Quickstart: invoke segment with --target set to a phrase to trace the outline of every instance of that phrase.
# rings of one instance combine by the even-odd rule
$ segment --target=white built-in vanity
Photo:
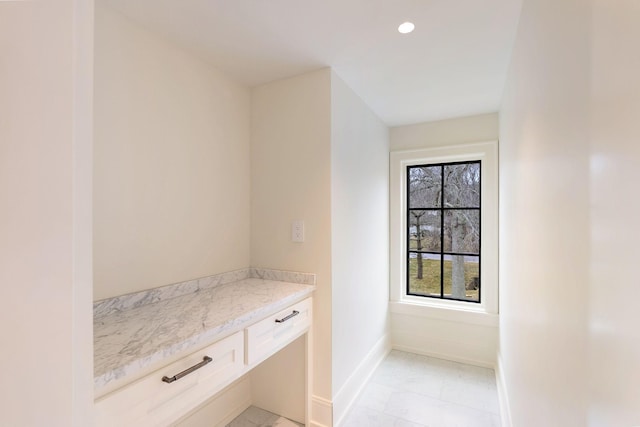
[[[229,387],[259,367],[263,362],[302,338],[306,350],[294,354],[306,368],[302,414],[306,414],[304,422],[308,425],[309,379],[308,359],[312,321],[312,294],[315,288],[315,274],[250,268],[94,302],[94,382],[96,426],[162,426],[175,424],[214,397],[228,392]],[[211,420],[214,426],[220,420]],[[268,399],[278,399],[275,394]]]

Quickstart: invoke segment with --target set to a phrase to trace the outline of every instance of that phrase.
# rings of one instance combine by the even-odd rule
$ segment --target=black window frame
[[[482,160],[470,160],[464,161],[416,164],[407,165],[405,170],[406,178],[406,191],[405,196],[406,218],[406,225],[405,229],[406,237],[406,243],[405,260],[406,272],[405,279],[406,295],[411,296],[423,297],[449,301],[457,301],[478,304],[482,304],[482,284],[481,277],[482,259],[481,259],[482,247]],[[479,196],[478,207],[457,207],[453,208],[444,206],[444,166],[460,165],[461,164],[478,164],[479,170]],[[444,256],[478,256],[478,297],[477,301],[472,299],[463,299],[444,296]],[[450,211],[453,210],[478,210],[478,224],[478,254],[453,252],[444,250],[444,243],[445,229],[444,225],[445,215],[445,211]],[[440,255],[440,296],[415,293],[410,292],[410,253],[422,253]],[[441,169],[440,207],[431,208],[419,207],[411,207],[410,186],[410,169],[414,168],[431,167],[438,167],[438,165]],[[412,210],[437,211],[440,213],[440,251],[414,250],[410,249],[410,237],[411,221],[410,214]]]

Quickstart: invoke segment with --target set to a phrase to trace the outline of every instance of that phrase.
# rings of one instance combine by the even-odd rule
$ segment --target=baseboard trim
[[[332,427],[333,411],[333,406],[331,401],[321,397],[313,395],[311,399],[311,406],[310,427]]]
[[[495,369],[497,387],[501,419],[503,427],[512,427],[512,424],[510,408],[506,383],[504,375],[504,367],[501,353],[498,353],[497,357],[497,361]]]
[[[333,405],[334,427],[339,427],[352,406],[360,394],[375,370],[391,350],[391,343],[389,335],[385,333],[378,341],[369,352],[362,362],[360,363],[333,398]]]
[[[478,360],[460,357],[449,354],[425,350],[422,348],[396,344],[392,344],[392,349],[417,354],[460,363],[481,367],[495,369],[495,364],[487,361],[482,360]]]

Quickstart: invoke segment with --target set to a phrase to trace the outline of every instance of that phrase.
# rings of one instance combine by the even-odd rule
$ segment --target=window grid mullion
[[[411,284],[411,258],[409,254],[416,254],[416,264],[418,256],[422,259],[421,254],[438,254],[440,257],[440,292],[439,299],[444,299],[444,256],[470,256],[477,257],[478,261],[478,277],[480,277],[480,244],[481,240],[480,231],[480,222],[478,225],[478,253],[462,253],[444,250],[445,222],[445,211],[477,210],[479,220],[481,217],[481,207],[444,207],[445,195],[445,177],[444,170],[445,166],[467,164],[477,164],[480,172],[481,161],[464,161],[462,162],[457,162],[421,165],[413,165],[406,168],[407,189],[406,198],[406,219],[407,223],[406,232],[406,252],[407,256],[406,260],[406,291],[407,295],[418,295],[439,298],[434,295],[429,295],[418,293],[411,293],[410,282]],[[440,206],[433,208],[427,208],[411,207],[411,189],[410,191],[411,168],[426,167],[439,167],[440,171],[440,191],[439,198]],[[411,250],[411,211],[436,211],[440,216],[440,231],[439,235],[440,243],[440,251]],[[478,191],[479,199],[479,204],[481,199],[481,175],[478,182],[479,187]],[[478,289],[478,301],[473,301],[480,303],[481,287],[479,284]],[[470,301],[467,299],[453,298],[453,295],[448,299],[462,301]],[[417,226],[419,220],[416,225],[416,233],[421,233],[420,227]],[[466,288],[466,281],[464,285]]]
[[[443,299],[444,297],[444,213],[443,209],[444,203],[444,165],[440,165],[440,175],[441,177],[440,182],[441,186],[440,191],[440,253],[440,298]]]

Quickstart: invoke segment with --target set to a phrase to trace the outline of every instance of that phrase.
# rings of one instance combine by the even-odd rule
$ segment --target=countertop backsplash
[[[164,300],[170,299],[225,284],[249,278],[253,278],[311,285],[316,285],[316,274],[306,273],[252,267],[213,275],[137,292],[96,301],[93,305],[94,319],[108,315]]]

